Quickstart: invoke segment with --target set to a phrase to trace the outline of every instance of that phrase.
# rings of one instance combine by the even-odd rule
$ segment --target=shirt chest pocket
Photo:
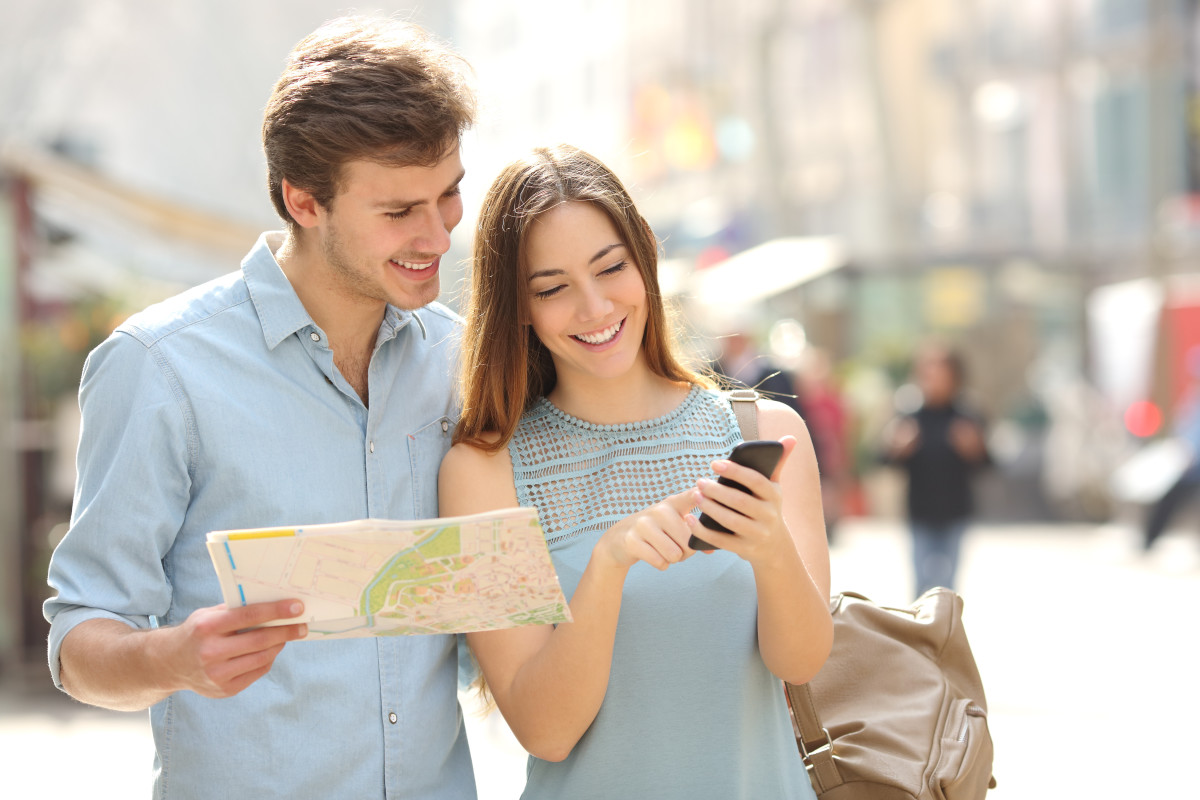
[[[414,516],[420,519],[436,517],[438,508],[437,477],[441,462],[451,445],[454,421],[447,417],[440,417],[408,435],[408,440],[412,483]]]

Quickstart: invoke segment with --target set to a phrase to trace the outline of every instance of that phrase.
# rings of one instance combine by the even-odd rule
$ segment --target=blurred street
[[[1176,796],[1181,778],[1169,765],[1187,765],[1198,743],[1191,720],[1200,708],[1200,688],[1195,680],[1194,613],[1200,606],[1200,536],[1170,531],[1149,555],[1138,552],[1131,532],[1115,526],[1039,525],[979,525],[969,536],[964,554],[961,590],[966,599],[966,626],[987,687],[998,789],[990,796],[1026,799],[1084,797],[1091,799]],[[135,798],[148,796],[151,753],[145,714],[119,714],[80,707],[54,691],[40,670],[21,680],[11,678],[0,687],[0,761],[6,798]],[[910,593],[905,534],[896,522],[856,518],[842,524],[832,554],[835,591],[849,588],[891,605],[905,604]],[[524,778],[524,758],[497,714],[485,720],[467,712],[481,800],[517,798]]]

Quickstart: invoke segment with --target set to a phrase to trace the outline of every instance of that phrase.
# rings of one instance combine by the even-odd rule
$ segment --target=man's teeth
[[[580,340],[593,345],[605,343],[613,338],[620,329],[623,321],[611,326],[596,333],[588,334],[579,334],[574,337]]]
[[[423,263],[404,261],[392,260],[392,263],[410,270],[421,270],[427,268],[432,265],[433,261]]]

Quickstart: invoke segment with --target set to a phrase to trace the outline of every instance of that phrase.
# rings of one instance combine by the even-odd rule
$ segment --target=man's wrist
[[[137,639],[130,643],[135,649],[137,662],[145,669],[145,679],[149,688],[166,696],[185,688],[171,656],[176,650],[174,639],[179,635],[179,628],[171,626],[130,632]]]

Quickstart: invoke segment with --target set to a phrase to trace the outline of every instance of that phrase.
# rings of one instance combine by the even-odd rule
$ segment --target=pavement
[[[959,589],[965,600],[964,622],[987,689],[998,786],[988,797],[1019,799],[1085,797],[1096,800],[1188,795],[1186,779],[1200,742],[1194,721],[1200,716],[1200,682],[1196,681],[1197,613],[1200,608],[1200,535],[1176,530],[1165,535],[1150,553],[1139,552],[1133,532],[1120,526],[1025,524],[975,526],[965,544]],[[0,688],[0,795],[7,799],[90,797],[99,800],[149,797],[152,748],[145,713],[109,712],[80,705],[50,688],[47,674],[35,663],[27,672],[7,675]],[[843,522],[831,551],[834,591],[854,590],[887,605],[906,605],[911,597],[905,530],[896,520],[856,519]],[[525,757],[498,714],[480,718],[470,697],[463,697],[481,800],[511,800],[519,795],[524,779]]]

